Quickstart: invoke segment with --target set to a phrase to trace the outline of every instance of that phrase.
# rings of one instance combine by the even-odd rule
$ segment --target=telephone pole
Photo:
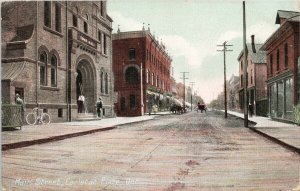
[[[179,72],[183,74],[183,77],[180,79],[183,79],[184,88],[184,92],[183,96],[184,96],[183,100],[184,100],[183,104],[184,110],[185,112],[185,80],[189,78],[187,78],[186,79],[185,74],[190,72]]]
[[[218,45],[216,46],[221,46],[224,48],[221,50],[216,50],[219,51],[223,51],[224,55],[224,102],[225,114],[225,118],[227,118],[227,95],[226,80],[226,52],[229,51],[234,51],[232,50],[227,50],[227,46],[234,46],[232,45],[225,44],[228,42],[226,40],[222,45]]]
[[[245,1],[243,1],[243,54],[244,57],[243,62],[244,63],[243,70],[244,70],[243,73],[244,74],[243,78],[244,84],[243,83],[244,91],[244,127],[248,127],[248,106],[247,89],[247,75],[247,68],[248,66],[247,61],[247,57],[248,53],[246,43],[246,20],[245,5]]]
[[[193,104],[193,97],[192,99],[193,91],[193,87],[195,83],[196,82],[190,82],[191,88],[191,111],[193,111],[193,106],[192,108]]]

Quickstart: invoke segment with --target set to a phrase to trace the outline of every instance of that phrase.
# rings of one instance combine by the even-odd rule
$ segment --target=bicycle
[[[33,108],[32,112],[28,113],[26,117],[26,120],[27,124],[31,125],[35,125],[37,123],[41,123],[46,125],[50,123],[50,118],[49,114],[43,112],[43,109],[40,109],[36,107],[34,108]]]

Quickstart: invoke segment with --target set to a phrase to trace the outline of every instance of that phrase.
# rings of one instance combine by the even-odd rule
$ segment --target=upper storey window
[[[132,49],[129,49],[129,60],[135,60],[136,58],[136,50],[134,48],[130,48]]]
[[[57,3],[55,3],[55,30],[59,32],[61,32],[61,6]]]
[[[45,1],[44,4],[44,25],[50,28],[51,28],[51,1]]]
[[[87,14],[85,15],[84,26],[84,32],[87,33],[88,33],[88,23],[87,23],[89,18]]]

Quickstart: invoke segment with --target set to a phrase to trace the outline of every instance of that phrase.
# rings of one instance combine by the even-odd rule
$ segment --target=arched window
[[[108,75],[106,72],[105,77],[105,93],[108,94]]]
[[[78,8],[76,7],[74,11],[76,13],[73,13],[73,25],[74,27],[78,27]]]
[[[47,56],[46,52],[43,51],[40,55],[39,62],[40,60],[40,84],[43,85],[47,85]]]
[[[101,71],[100,78],[100,89],[101,93],[104,93],[103,82],[104,77],[104,73],[102,72]]]
[[[127,69],[125,73],[125,79],[126,83],[131,84],[137,84],[139,79],[138,76],[138,70],[134,67],[131,67],[127,68]]]
[[[57,85],[57,60],[56,56],[52,55],[51,60],[51,85],[52,87],[56,87]]]

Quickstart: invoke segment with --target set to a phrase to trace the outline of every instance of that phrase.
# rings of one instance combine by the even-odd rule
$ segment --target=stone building
[[[248,100],[247,103],[251,103],[254,109],[254,115],[267,116],[267,91],[266,82],[267,78],[266,75],[267,71],[266,58],[266,54],[264,50],[260,50],[262,44],[255,43],[254,34],[251,37],[251,43],[247,43],[247,48],[248,52],[247,57],[247,82],[244,82],[244,76],[245,64],[243,63],[244,57],[244,51],[241,51],[238,57],[239,65],[240,88],[239,91],[239,99],[240,109],[243,110],[244,106],[244,83],[247,83]]]
[[[16,1],[2,3],[2,61],[1,65],[2,73],[2,103],[14,103],[15,94],[18,93],[22,96],[26,104],[26,112],[30,112],[32,108],[37,107],[42,109],[50,115],[53,121],[70,121],[79,118],[77,100],[80,94],[83,94],[85,98],[85,104],[84,111],[91,114],[95,112],[95,103],[98,97],[102,96],[105,116],[113,116],[113,86],[111,32],[112,32],[112,20],[107,14],[106,5],[106,1]]]
[[[170,105],[171,85],[171,75],[170,77],[172,59],[167,53],[164,45],[156,40],[150,32],[150,29],[146,30],[143,27],[143,30],[139,31],[120,32],[120,30],[115,34],[113,34],[113,70],[115,77],[115,90],[118,94],[116,109],[118,116],[134,116],[143,115],[153,105],[157,105],[159,109],[166,108],[169,103]]]
[[[300,97],[299,79],[300,71],[300,36],[299,32],[300,26],[300,19],[299,12],[286,11],[278,10],[275,23],[280,25],[278,29],[267,39],[261,49],[267,52],[267,81],[268,89],[269,111],[269,115],[273,118],[288,120],[293,120],[293,106],[299,105]]]

